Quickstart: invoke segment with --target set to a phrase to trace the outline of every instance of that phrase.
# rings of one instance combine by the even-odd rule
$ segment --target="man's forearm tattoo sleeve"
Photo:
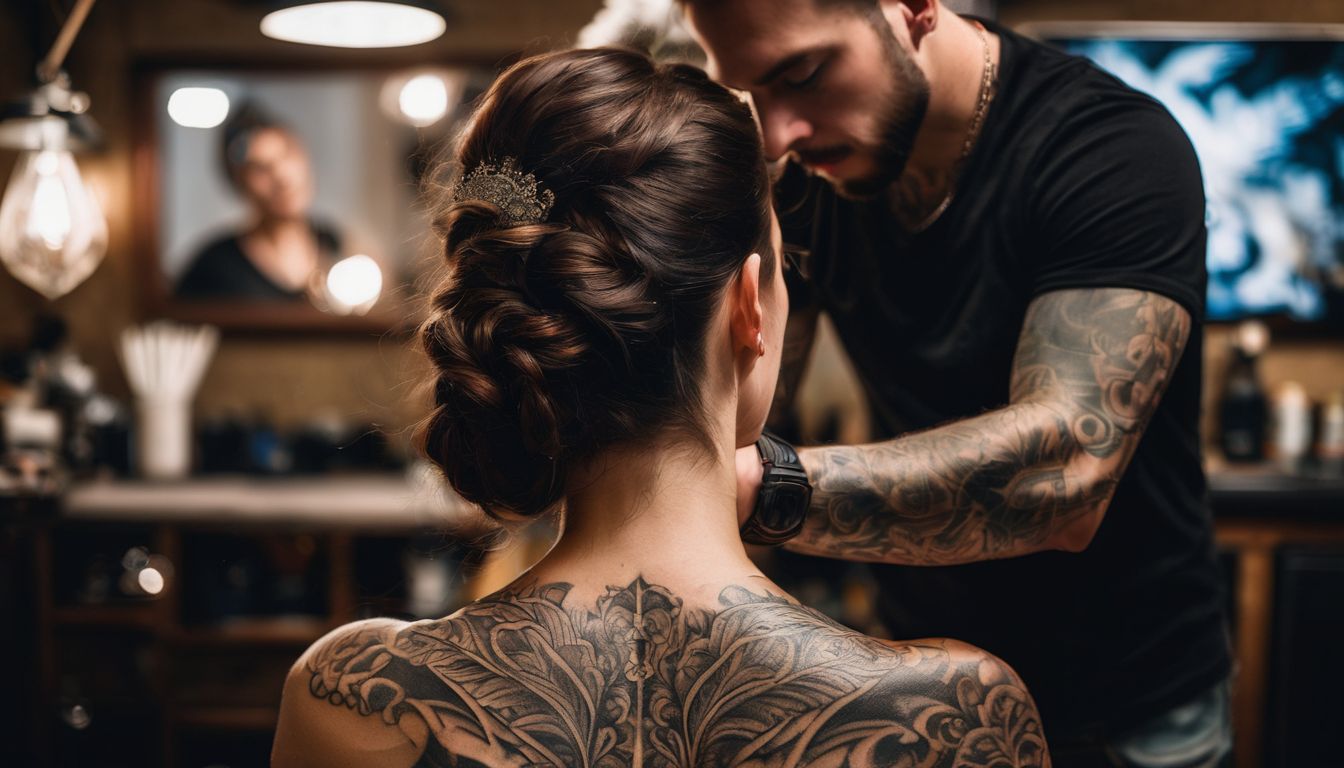
[[[811,448],[801,452],[815,491],[805,529],[789,547],[797,551],[855,560],[916,564],[951,564],[1014,556],[1059,546],[1058,534],[1088,515],[1099,521],[1184,349],[1192,324],[1188,313],[1174,301],[1155,294],[1126,288],[1052,291],[1035,299],[1028,309],[1013,363],[1010,404],[1003,408],[898,439],[873,445]]]

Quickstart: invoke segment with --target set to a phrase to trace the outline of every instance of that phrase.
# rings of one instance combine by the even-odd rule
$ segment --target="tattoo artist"
[[[985,20],[957,16],[935,0],[681,0],[692,31],[707,52],[712,76],[752,97],[769,157],[785,164],[777,198],[785,239],[807,249],[806,280],[794,280],[777,409],[792,399],[820,310],[829,313],[869,395],[883,443],[800,449],[800,466],[813,488],[810,504],[788,484],[786,460],[763,463],[752,448],[739,451],[739,513],[746,536],[808,554],[876,563],[881,616],[895,637],[950,636],[982,646],[1013,664],[1035,693],[1058,766],[1230,766],[1229,682],[1231,662],[1200,454],[1199,417],[1205,242],[1203,187],[1194,150],[1164,108],[1091,65]]]

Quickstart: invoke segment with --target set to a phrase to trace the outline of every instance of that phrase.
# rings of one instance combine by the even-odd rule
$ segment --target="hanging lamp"
[[[446,21],[442,15],[424,2],[390,2],[379,0],[332,0],[327,2],[285,3],[282,7],[267,14],[260,23],[261,32],[268,37],[289,42],[345,48],[381,48],[417,45],[439,38],[446,30]]]
[[[95,0],[78,0],[59,32],[53,46],[37,67],[37,89],[0,107],[0,147],[20,151],[0,206],[0,262],[19,280],[51,300],[61,297],[85,280],[103,260],[107,245],[107,225],[97,201],[84,183],[71,152],[98,146],[102,136],[88,114],[88,95],[71,90],[69,78],[60,67]]]

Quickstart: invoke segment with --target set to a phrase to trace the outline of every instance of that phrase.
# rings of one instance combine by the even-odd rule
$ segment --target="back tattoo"
[[[687,609],[668,589],[637,579],[624,588],[610,587],[591,611],[561,605],[572,585],[556,583],[505,591],[467,607],[453,617],[392,628],[360,628],[334,637],[309,658],[311,694],[394,726],[406,718],[422,719],[430,736],[417,765],[425,766],[784,766],[1045,766],[1049,761],[1038,713],[1015,674],[991,657],[956,652],[938,641],[890,644],[854,633],[783,597],[730,586],[720,593],[721,610]]]

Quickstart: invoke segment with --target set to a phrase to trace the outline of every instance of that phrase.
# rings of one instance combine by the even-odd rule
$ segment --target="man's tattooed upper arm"
[[[1189,313],[1177,303],[1159,294],[1129,289],[1060,290],[1040,296],[1029,306],[1015,355],[1011,385],[1011,402],[1046,402],[1060,405],[1069,413],[1068,438],[1088,454],[1103,460],[1129,454],[1158,404],[1185,347],[1192,326]]]
[[[861,560],[918,564],[951,564],[1014,556],[1045,549],[1077,550],[1087,546],[1185,348],[1191,328],[1191,315],[1176,302],[1154,293],[1130,289],[1065,289],[1036,297],[1027,310],[1011,373],[1011,402],[1004,408],[875,445],[813,448],[801,453],[815,491],[805,530],[789,547],[798,551]]]

